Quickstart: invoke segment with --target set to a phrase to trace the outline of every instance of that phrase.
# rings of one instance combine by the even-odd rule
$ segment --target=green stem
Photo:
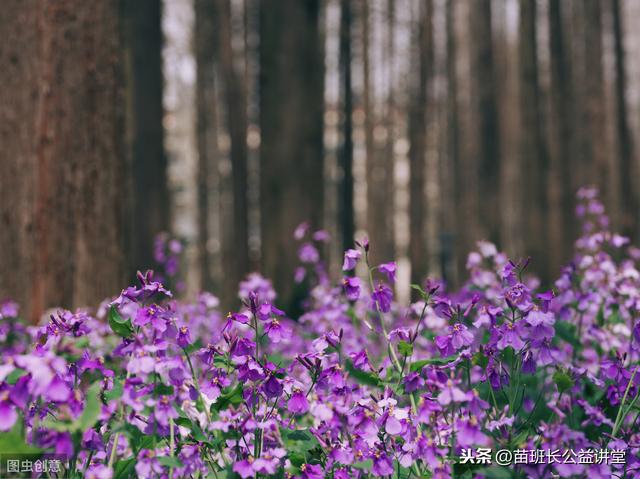
[[[639,366],[636,366],[627,386],[621,403],[619,408],[614,426],[612,430],[612,437],[616,438],[616,435],[624,420],[628,412],[628,410],[623,416],[622,412],[630,389]]]

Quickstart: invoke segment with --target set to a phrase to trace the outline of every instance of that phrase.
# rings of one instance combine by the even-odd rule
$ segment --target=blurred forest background
[[[464,262],[476,240],[489,239],[514,258],[533,256],[531,269],[548,283],[570,257],[577,230],[574,214],[574,194],[581,185],[598,185],[615,228],[638,239],[638,159],[640,115],[640,1],[611,0],[5,0],[0,13],[0,263],[0,297],[16,298],[34,320],[48,307],[90,305],[118,292],[138,269],[152,267],[154,235],[165,230],[185,241],[186,295],[206,288],[221,297],[224,305],[234,306],[238,281],[255,269],[273,280],[283,306],[295,297],[293,273],[299,262],[293,230],[303,220],[332,234],[322,252],[334,277],[340,276],[341,254],[356,238],[369,235],[373,262],[399,261],[398,296],[406,302],[410,284],[432,274],[454,286],[464,279]]]

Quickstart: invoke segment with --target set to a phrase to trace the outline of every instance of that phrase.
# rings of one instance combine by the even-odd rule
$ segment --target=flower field
[[[43,471],[40,477],[287,478],[457,478],[640,477],[640,372],[637,367],[640,356],[640,251],[609,229],[606,214],[593,189],[582,189],[577,213],[584,227],[572,260],[550,288],[541,288],[529,271],[529,260],[511,261],[491,244],[482,241],[468,257],[468,282],[456,292],[433,280],[413,287],[418,300],[406,308],[394,301],[395,263],[369,264],[369,251],[376,246],[362,239],[345,253],[342,282],[332,285],[318,251],[325,234],[298,229],[300,268],[296,274],[313,283],[302,315],[293,319],[275,306],[277,295],[268,280],[254,273],[239,286],[243,307],[230,313],[219,311],[216,297],[204,292],[193,302],[173,300],[171,291],[149,272],[139,275],[139,284],[100,304],[94,313],[57,310],[43,327],[29,327],[20,320],[19,306],[8,300],[0,308],[0,455],[3,477],[21,477],[9,471],[8,460],[57,458],[65,472]],[[169,247],[169,273],[175,272],[179,244]]]

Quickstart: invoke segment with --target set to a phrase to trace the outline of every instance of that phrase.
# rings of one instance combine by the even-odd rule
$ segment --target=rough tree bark
[[[197,196],[198,251],[200,270],[200,286],[202,290],[212,291],[214,287],[214,278],[208,245],[211,229],[211,214],[210,207],[212,190],[216,179],[217,159],[218,155],[217,142],[215,79],[214,63],[216,44],[215,15],[215,0],[196,0],[195,6],[194,44],[197,69],[196,82],[196,128],[198,159]]]
[[[492,32],[492,15],[491,0],[478,0],[470,3],[471,89],[474,128],[472,141],[474,146],[476,169],[478,176],[478,192],[479,196],[476,200],[477,216],[476,220],[479,231],[485,239],[495,242],[499,242],[501,210],[499,199],[500,183],[500,150],[497,99],[495,87],[495,80]]]
[[[129,276],[134,277],[136,270],[150,269],[154,267],[153,250],[154,237],[159,233],[167,230],[169,226],[169,198],[167,180],[167,164],[164,148],[162,92],[163,88],[162,61],[161,0],[126,0],[125,5],[127,61],[128,105],[127,131],[131,150],[133,193],[132,199],[133,213],[131,219],[131,257],[128,262]]]
[[[120,13],[117,2],[88,2],[81,0],[67,0],[54,2],[13,0],[4,3],[0,23],[0,32],[4,40],[0,48],[0,77],[3,87],[0,91],[0,140],[3,146],[0,155],[0,219],[3,232],[0,239],[0,297],[12,297],[23,306],[23,315],[35,323],[47,307],[93,306],[106,297],[118,293],[124,282],[125,244],[125,163]]]
[[[339,208],[339,222],[343,249],[353,248],[354,242],[355,227],[353,197],[354,192],[353,163],[353,139],[352,135],[353,129],[352,121],[353,107],[353,98],[351,74],[352,47],[351,36],[352,22],[352,9],[351,0],[341,0],[340,47],[340,71],[342,139],[339,160],[342,175],[340,179],[338,204]]]
[[[249,252],[248,199],[247,195],[248,183],[247,158],[247,99],[244,73],[239,72],[235,63],[232,45],[231,5],[230,0],[218,0],[216,14],[218,37],[217,61],[219,66],[221,90],[221,96],[225,101],[225,118],[231,142],[230,156],[232,168],[232,185],[233,209],[231,216],[233,224],[223,225],[223,229],[231,228],[233,232],[230,236],[233,242],[223,258],[223,266],[225,278],[223,286],[225,290],[223,296],[227,301],[235,296],[239,282],[249,270]]]
[[[550,245],[541,233],[547,228],[548,208],[548,159],[542,131],[539,82],[538,77],[538,61],[536,37],[536,0],[521,0],[519,20],[519,47],[520,107],[521,114],[520,131],[520,151],[522,172],[526,177],[523,190],[526,219],[524,226],[525,230],[525,253],[533,258],[534,269],[544,282],[549,279],[547,252]]]
[[[425,232],[426,215],[425,174],[425,166],[427,115],[429,110],[428,99],[428,91],[430,76],[433,60],[433,0],[427,0],[421,7],[421,13],[415,40],[413,63],[412,96],[409,108],[409,123],[408,121],[410,147],[409,152],[410,171],[409,190],[410,196],[409,209],[410,231],[409,256],[411,261],[411,284],[420,284],[428,271],[428,259],[427,240]]]
[[[292,236],[297,224],[308,220],[314,228],[321,227],[323,207],[323,120],[324,57],[323,37],[319,22],[321,6],[320,0],[265,0],[260,5],[260,116],[261,138],[260,152],[261,162],[260,186],[261,204],[262,270],[266,276],[272,279],[279,294],[279,302],[285,306],[294,302],[292,277],[298,261],[296,255],[297,245]],[[281,22],[283,18],[287,19],[286,25]]]

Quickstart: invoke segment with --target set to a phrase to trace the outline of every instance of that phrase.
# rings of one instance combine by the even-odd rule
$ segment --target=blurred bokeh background
[[[353,246],[353,238],[370,237],[373,262],[399,261],[398,297],[407,302],[411,283],[438,276],[454,287],[463,280],[466,256],[477,240],[491,240],[515,259],[532,256],[531,270],[549,283],[569,259],[578,228],[574,219],[575,191],[584,184],[599,187],[614,229],[638,239],[638,138],[640,123],[640,2],[629,0],[30,0],[6,0],[0,15],[0,228],[0,296],[18,299],[32,319],[49,307],[89,305],[118,292],[138,269],[153,267],[154,237],[163,230],[183,242],[184,295],[205,289],[219,295],[224,305],[237,306],[236,285],[249,271],[258,270],[275,282],[282,306],[295,302],[294,270],[299,261],[293,231],[303,220],[331,235],[322,250],[332,276],[339,277],[342,251]]]

